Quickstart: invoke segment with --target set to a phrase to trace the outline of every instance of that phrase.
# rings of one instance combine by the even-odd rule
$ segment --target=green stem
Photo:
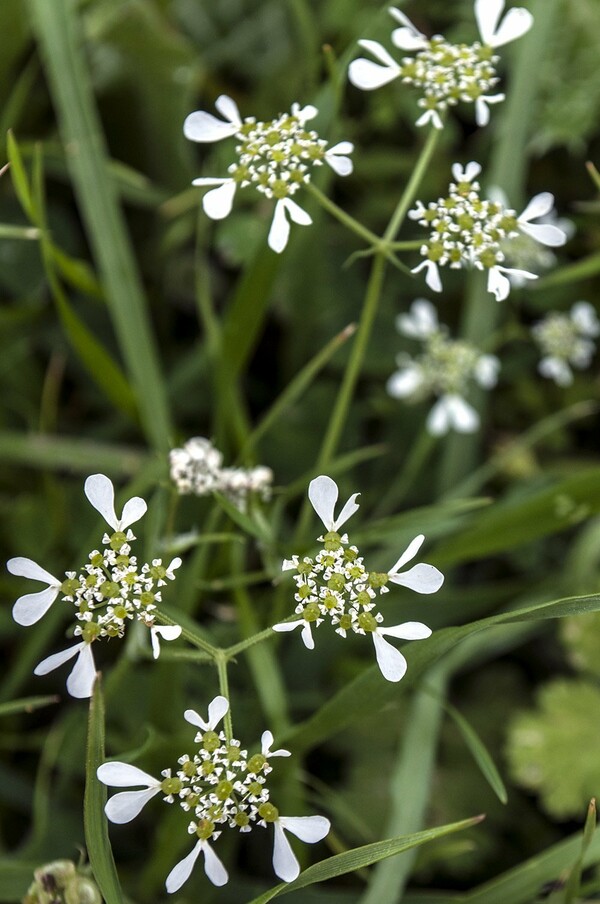
[[[215,658],[215,662],[217,667],[218,672],[220,692],[230,703],[229,708],[224,718],[224,730],[228,741],[231,742],[233,734],[230,695],[228,682],[227,667],[228,658],[225,651],[219,650]]]
[[[304,186],[316,199],[323,208],[351,231],[367,241],[368,243],[377,247],[381,245],[381,238],[372,232],[348,214],[332,201],[315,185],[311,181]]]
[[[418,160],[384,234],[383,240],[387,244],[393,242],[404,221],[405,217],[426,172],[440,137],[442,130],[431,128]]]
[[[273,636],[273,631],[272,626],[255,634],[250,637],[246,638],[231,646],[226,648],[223,652],[227,661],[228,661],[236,657],[239,653],[244,651],[254,645]],[[297,617],[294,615],[284,621],[288,621]]]
[[[406,460],[402,465],[398,479],[392,483],[381,503],[373,513],[374,517],[381,517],[390,513],[402,502],[406,494],[410,489],[432,451],[436,440],[424,427],[419,436],[413,444]]]
[[[211,659],[216,661],[221,651],[188,628],[182,626],[182,632],[181,636],[195,646],[207,653]],[[170,625],[176,625],[179,623],[158,609],[155,609],[153,613],[155,617],[161,624]]]

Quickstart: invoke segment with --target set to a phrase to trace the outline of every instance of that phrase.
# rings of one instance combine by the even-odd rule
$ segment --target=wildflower
[[[273,863],[276,874],[287,882],[298,876],[299,865],[283,833],[284,829],[309,842],[321,840],[329,830],[329,821],[323,817],[283,817],[271,802],[267,779],[272,769],[270,761],[273,757],[288,757],[290,752],[283,749],[271,750],[274,740],[271,731],[262,732],[260,751],[250,756],[237,740],[226,735],[218,726],[229,710],[228,699],[219,695],[210,702],[206,720],[194,710],[185,710],[185,720],[200,729],[195,736],[196,753],[179,756],[176,770],[164,769],[159,780],[133,766],[118,761],[101,765],[96,775],[105,784],[118,787],[143,786],[138,790],[120,792],[110,798],[105,807],[106,816],[114,823],[126,823],[136,817],[148,801],[161,793],[166,804],[177,803],[185,812],[194,815],[186,830],[196,838],[193,848],[170,872],[166,880],[167,892],[174,893],[187,881],[199,856],[203,854],[205,874],[214,885],[224,885],[228,880],[227,870],[211,846],[226,828],[236,829],[245,835],[257,826],[264,828],[273,822],[275,834]]]
[[[397,319],[397,327],[404,335],[421,340],[424,345],[423,354],[414,359],[405,353],[398,354],[397,361],[399,368],[388,380],[387,391],[393,398],[406,398],[416,401],[432,396],[438,397],[428,416],[426,424],[428,431],[434,435],[442,435],[453,429],[464,434],[477,431],[480,423],[478,412],[465,399],[470,383],[474,382],[483,388],[492,388],[496,383],[500,362],[495,356],[481,353],[473,346],[463,341],[449,339],[447,327],[439,324],[435,307],[426,299],[418,299],[413,302],[409,314],[400,315]]]
[[[452,173],[455,181],[450,183],[448,196],[424,206],[420,201],[407,215],[429,230],[429,238],[420,249],[424,260],[411,271],[415,273],[425,270],[427,284],[433,291],[440,292],[442,288],[439,268],[447,266],[452,269],[473,268],[488,272],[487,289],[499,301],[507,297],[510,290],[509,276],[535,280],[538,274],[503,266],[506,254],[510,253],[511,241],[524,234],[542,245],[556,247],[566,243],[566,233],[553,223],[533,223],[532,220],[548,215],[553,208],[554,198],[548,191],[535,196],[520,215],[496,201],[480,198],[480,186],[476,178],[482,170],[478,163],[470,161],[464,169],[458,164],[453,164]]]
[[[422,92],[417,105],[424,111],[415,124],[420,127],[430,122],[437,129],[443,128],[443,116],[449,107],[460,103],[474,103],[477,124],[482,127],[490,121],[489,105],[504,101],[504,93],[491,93],[499,80],[495,70],[500,59],[494,49],[519,38],[529,30],[533,21],[531,14],[523,8],[511,8],[500,23],[500,17],[504,7],[504,0],[475,0],[474,10],[481,40],[471,44],[453,44],[439,34],[430,39],[417,30],[404,13],[392,6],[389,11],[400,26],[392,32],[392,41],[399,49],[415,53],[414,57],[404,57],[399,64],[379,42],[360,39],[359,44],[373,56],[377,62],[364,58],[355,59],[349,66],[349,78],[352,84],[363,90],[373,90],[400,78],[404,84],[413,85]]]
[[[404,586],[422,594],[437,592],[443,583],[444,577],[433,565],[418,563],[406,571],[399,570],[415,557],[425,539],[423,535],[416,537],[387,573],[369,572],[357,547],[349,545],[348,534],[339,534],[339,529],[359,508],[356,499],[359,494],[353,494],[344,505],[336,519],[335,510],[339,494],[337,484],[328,476],[322,475],[311,481],[308,493],[312,505],[328,532],[318,538],[323,547],[314,558],[296,556],[283,562],[282,570],[294,570],[296,613],[299,618],[275,624],[272,629],[278,632],[289,632],[300,626],[303,643],[309,649],[314,648],[313,630],[327,621],[341,637],[346,638],[348,634],[372,635],[377,661],[384,677],[391,681],[400,681],[406,670],[406,659],[385,640],[385,635],[411,639],[427,638],[432,631],[425,625],[415,621],[385,628],[382,624],[384,616],[376,610],[376,597],[389,591],[388,583]]]
[[[169,457],[171,478],[175,484],[178,492],[183,495],[192,494],[203,497],[213,492],[220,492],[230,500],[240,511],[246,512],[250,498],[255,497],[267,501],[270,497],[273,478],[273,470],[264,466],[258,466],[250,469],[238,468],[226,468],[222,466],[223,456],[208,439],[201,437],[193,437],[185,443],[183,447],[171,450]]]
[[[218,220],[227,216],[231,211],[237,188],[252,186],[266,197],[277,201],[267,243],[278,254],[286,247],[290,230],[290,221],[300,225],[309,225],[313,220],[292,198],[302,185],[310,181],[312,167],[327,163],[340,177],[352,173],[352,162],[348,156],[354,149],[349,141],[343,141],[328,149],[326,140],[321,139],[315,131],[307,129],[307,123],[318,115],[318,111],[312,104],[301,108],[299,104],[293,104],[290,113],[283,114],[269,122],[261,122],[252,117],[242,120],[236,104],[231,98],[221,94],[214,105],[225,120],[221,120],[203,111],[194,112],[187,117],[184,124],[184,134],[188,139],[204,143],[210,143],[233,137],[238,141],[234,149],[238,159],[228,167],[229,176],[222,178],[199,178],[193,181],[194,185],[206,187],[213,186],[203,199],[204,210],[210,218]]]
[[[553,380],[558,386],[566,386],[571,384],[573,380],[572,368],[583,369],[588,366],[595,352],[596,347],[593,339],[600,335],[600,322],[592,305],[585,301],[580,301],[573,305],[569,314],[551,313],[532,327],[532,334],[540,349],[543,356],[538,365],[539,372],[544,376]]]
[[[135,496],[126,503],[120,517],[116,515],[114,505],[114,487],[106,475],[96,474],[87,478],[84,486],[85,494],[92,505],[104,518],[113,532],[103,534],[103,550],[95,549],[89,554],[87,563],[77,571],[67,571],[62,582],[32,560],[24,557],[15,557],[8,561],[7,568],[12,574],[48,584],[43,590],[19,597],[13,607],[13,618],[21,625],[28,626],[38,622],[60,595],[62,602],[70,605],[75,621],[73,633],[78,642],[64,650],[49,656],[36,666],[34,674],[44,676],[75,657],[75,664],[67,681],[67,688],[72,697],[83,698],[91,696],[96,673],[92,644],[104,638],[123,637],[128,623],[138,620],[150,629],[152,646],[155,659],[159,652],[159,637],[170,641],[181,634],[180,626],[155,627],[155,610],[162,597],[160,588],[175,578],[175,571],[181,564],[181,558],[176,558],[166,567],[159,558],[138,567],[137,558],[131,554],[131,542],[136,539],[129,527],[142,517],[147,507],[143,499]]]

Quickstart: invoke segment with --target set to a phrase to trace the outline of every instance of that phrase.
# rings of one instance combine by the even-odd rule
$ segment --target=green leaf
[[[466,719],[454,706],[447,702],[443,702],[443,707],[454,721],[471,753],[482,773],[501,802],[505,805],[508,799],[505,786],[494,762],[489,752],[475,731]]]
[[[596,802],[593,797],[589,804],[584,828],[580,853],[570,873],[565,889],[564,904],[573,904],[580,892],[581,880],[584,858],[593,838],[596,828]]]
[[[0,436],[0,461],[13,462],[33,468],[67,470],[83,474],[89,474],[96,471],[109,472],[117,476],[134,476],[149,461],[142,450],[130,446],[112,445],[84,439],[36,434],[25,434],[14,431],[1,431]]]
[[[268,528],[268,524],[263,520],[257,520],[253,519],[245,513],[240,511],[232,502],[220,493],[214,491],[213,496],[218,503],[235,524],[242,528],[246,533],[268,544],[272,543],[272,538]]]
[[[433,840],[471,827],[479,823],[484,817],[479,816],[437,828],[385,840],[367,845],[336,855],[320,862],[304,870],[297,879],[290,883],[283,883],[252,900],[249,904],[264,904],[276,897],[362,868]]]
[[[0,717],[23,712],[30,713],[36,710],[59,702],[61,697],[55,696],[36,696],[25,698],[0,704]]]
[[[106,789],[96,776],[98,767],[105,761],[104,739],[105,731],[104,704],[100,674],[95,683],[93,695],[90,702],[86,759],[86,781],[84,797],[84,826],[87,851],[94,877],[107,904],[123,904],[123,898],[110,845],[104,808],[107,797]]]
[[[40,866],[39,862],[20,862],[13,860],[8,861],[0,861],[0,901],[3,904],[15,904],[15,901],[22,900],[26,893],[28,888],[32,884],[34,877],[34,870]]]
[[[37,225],[38,221],[37,212],[35,208],[28,179],[17,143],[12,132],[9,131],[7,137],[7,148],[10,165],[10,172],[16,195],[24,211],[31,222]]]

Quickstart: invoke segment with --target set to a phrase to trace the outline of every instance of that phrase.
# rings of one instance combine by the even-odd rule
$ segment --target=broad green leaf
[[[501,802],[505,804],[508,800],[506,789],[496,766],[488,750],[471,725],[457,709],[447,701],[441,704],[454,721],[471,753],[482,773]]]
[[[300,750],[310,749],[365,714],[374,712],[399,693],[398,685],[385,681],[375,664],[350,682],[331,698],[312,716],[289,731],[279,740]],[[416,684],[426,670],[465,638],[492,626],[562,617],[600,610],[600,594],[558,600],[527,607],[476,621],[464,626],[441,629],[425,640],[414,642],[405,648],[405,654],[408,660],[408,671],[400,686],[404,690]]]
[[[0,704],[0,717],[11,715],[23,712],[30,713],[36,710],[59,702],[61,697],[55,696],[36,696],[12,701]]]
[[[123,904],[123,898],[110,845],[104,808],[107,797],[106,788],[98,779],[96,773],[99,766],[105,762],[105,751],[104,746],[105,728],[104,704],[100,674],[95,683],[93,695],[90,702],[86,759],[86,780],[84,798],[84,826],[87,851],[94,877],[107,904]]]
[[[289,883],[283,883],[252,900],[249,904],[264,904],[278,896],[366,867],[387,857],[393,856],[438,838],[472,827],[482,820],[483,816],[479,816],[437,828],[369,844],[334,856],[320,862],[304,870],[297,879]]]

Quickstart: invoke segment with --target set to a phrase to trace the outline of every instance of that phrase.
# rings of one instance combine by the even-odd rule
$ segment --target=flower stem
[[[220,693],[230,702],[230,698],[227,671],[227,666],[228,658],[225,651],[219,649],[215,658],[215,662],[217,667],[219,680]],[[224,728],[227,739],[230,743],[233,737],[233,733],[231,711],[231,703],[224,719]]]
[[[322,207],[335,218],[350,230],[364,239],[370,244],[377,246],[381,245],[381,238],[361,224],[332,201],[315,185],[311,182],[306,184],[306,188],[317,200]]]
[[[412,202],[429,165],[439,139],[442,129],[431,128],[418,160],[384,234],[384,242],[389,244],[393,242],[404,221],[407,212]]]
[[[186,627],[182,626],[182,631],[181,636],[195,646],[208,654],[211,659],[216,660],[220,652],[218,648],[206,641],[194,631]],[[178,625],[178,622],[158,609],[154,609],[154,615],[159,622],[166,625]]]
[[[228,647],[223,651],[228,661],[236,657],[238,653],[242,652],[252,646],[263,641],[273,636],[273,629],[270,627],[266,629],[240,641],[232,646]]]

